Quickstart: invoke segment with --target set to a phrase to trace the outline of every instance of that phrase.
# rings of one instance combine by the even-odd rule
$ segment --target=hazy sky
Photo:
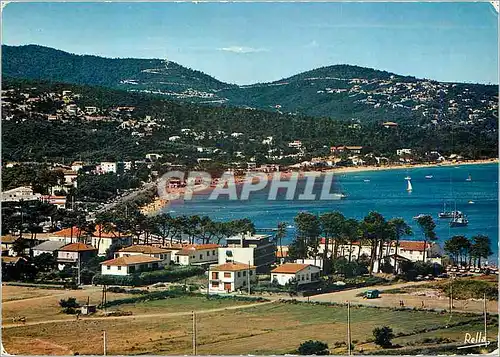
[[[226,82],[245,84],[276,80],[313,68],[335,64],[352,64],[443,81],[498,83],[498,15],[489,3],[197,3],[11,3],[2,11],[3,43],[12,45],[39,44],[78,54],[94,54],[109,57],[165,58],[204,72]]]

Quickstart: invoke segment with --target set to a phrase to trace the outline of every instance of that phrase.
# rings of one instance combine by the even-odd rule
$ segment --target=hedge
[[[204,269],[198,266],[185,266],[187,267],[175,268],[170,268],[154,271],[144,272],[137,274],[125,276],[105,275],[97,274],[94,278],[94,284],[99,285],[137,286],[148,285],[159,282],[175,282],[193,276],[199,275],[203,273]]]

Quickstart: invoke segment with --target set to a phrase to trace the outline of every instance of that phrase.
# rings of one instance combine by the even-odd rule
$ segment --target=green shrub
[[[66,300],[62,299],[59,301],[59,305],[63,308],[77,308],[81,306],[76,302],[76,298],[72,297],[70,297]]]
[[[329,351],[328,346],[326,343],[319,341],[308,340],[308,341],[302,343],[299,347],[297,351],[300,355],[329,355]]]
[[[384,327],[378,328],[378,327],[373,329],[373,335],[375,339],[375,343],[380,346],[384,348],[390,347],[392,346],[392,342],[391,341],[395,336],[392,329],[391,328],[387,326],[382,326]]]

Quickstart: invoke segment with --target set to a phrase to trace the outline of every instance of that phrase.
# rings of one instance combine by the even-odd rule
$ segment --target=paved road
[[[167,318],[169,317],[188,316],[192,314],[191,310],[183,312],[167,313],[146,314],[123,316],[110,316],[88,317],[80,317],[80,321],[112,320],[154,318],[163,317]],[[216,312],[221,312],[229,310],[240,310],[273,303],[273,301],[266,301],[268,302],[263,302],[244,305],[231,306],[223,308],[219,308],[204,310],[197,310],[195,314],[204,314]],[[76,322],[74,317],[70,319],[47,320],[41,321],[27,322],[23,324],[21,323],[2,325],[2,329],[26,326],[59,323]]]
[[[139,194],[148,190],[156,186],[157,185],[156,181],[151,183],[146,184],[141,188],[119,199],[118,202],[108,203],[110,204],[105,204],[103,208],[97,210],[89,216],[94,217],[98,214],[110,210],[119,204],[123,203],[130,200],[134,198]]]

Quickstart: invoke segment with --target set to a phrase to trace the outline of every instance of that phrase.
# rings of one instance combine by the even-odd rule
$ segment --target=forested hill
[[[90,55],[77,55],[47,47],[35,45],[17,46],[2,45],[2,67],[3,75],[17,78],[38,79],[69,83],[105,86],[114,88],[129,89],[138,88],[152,90],[181,92],[190,88],[194,90],[209,92],[229,86],[201,72],[184,67],[174,62],[158,59],[106,58]]]
[[[271,162],[286,165],[329,154],[332,145],[361,145],[365,151],[397,160],[396,149],[412,148],[417,156],[424,157],[429,152],[436,150],[443,155],[460,154],[467,158],[495,157],[498,152],[498,121],[490,120],[464,125],[402,124],[395,128],[386,128],[379,122],[354,124],[350,121],[274,113],[268,111],[173,102],[162,97],[99,87],[4,78],[2,85],[2,157],[4,161],[42,161],[51,160],[65,162],[73,160],[139,160],[149,153],[161,153],[167,162],[194,165],[198,159],[227,164],[255,160],[259,163]],[[299,139],[303,147],[299,151],[288,144]]]
[[[469,125],[498,119],[498,85],[445,83],[394,74],[378,70],[348,65],[335,65],[314,69],[275,82],[241,86],[224,83],[206,74],[161,59],[111,59],[93,56],[80,56],[45,47],[30,45],[17,47],[2,46],[3,75],[18,78],[41,79],[60,82],[103,86],[130,91],[161,95],[165,98],[200,104],[225,105],[268,110],[286,114],[314,116],[348,120],[360,123],[383,121],[423,125],[429,124],[440,126],[451,124]]]

